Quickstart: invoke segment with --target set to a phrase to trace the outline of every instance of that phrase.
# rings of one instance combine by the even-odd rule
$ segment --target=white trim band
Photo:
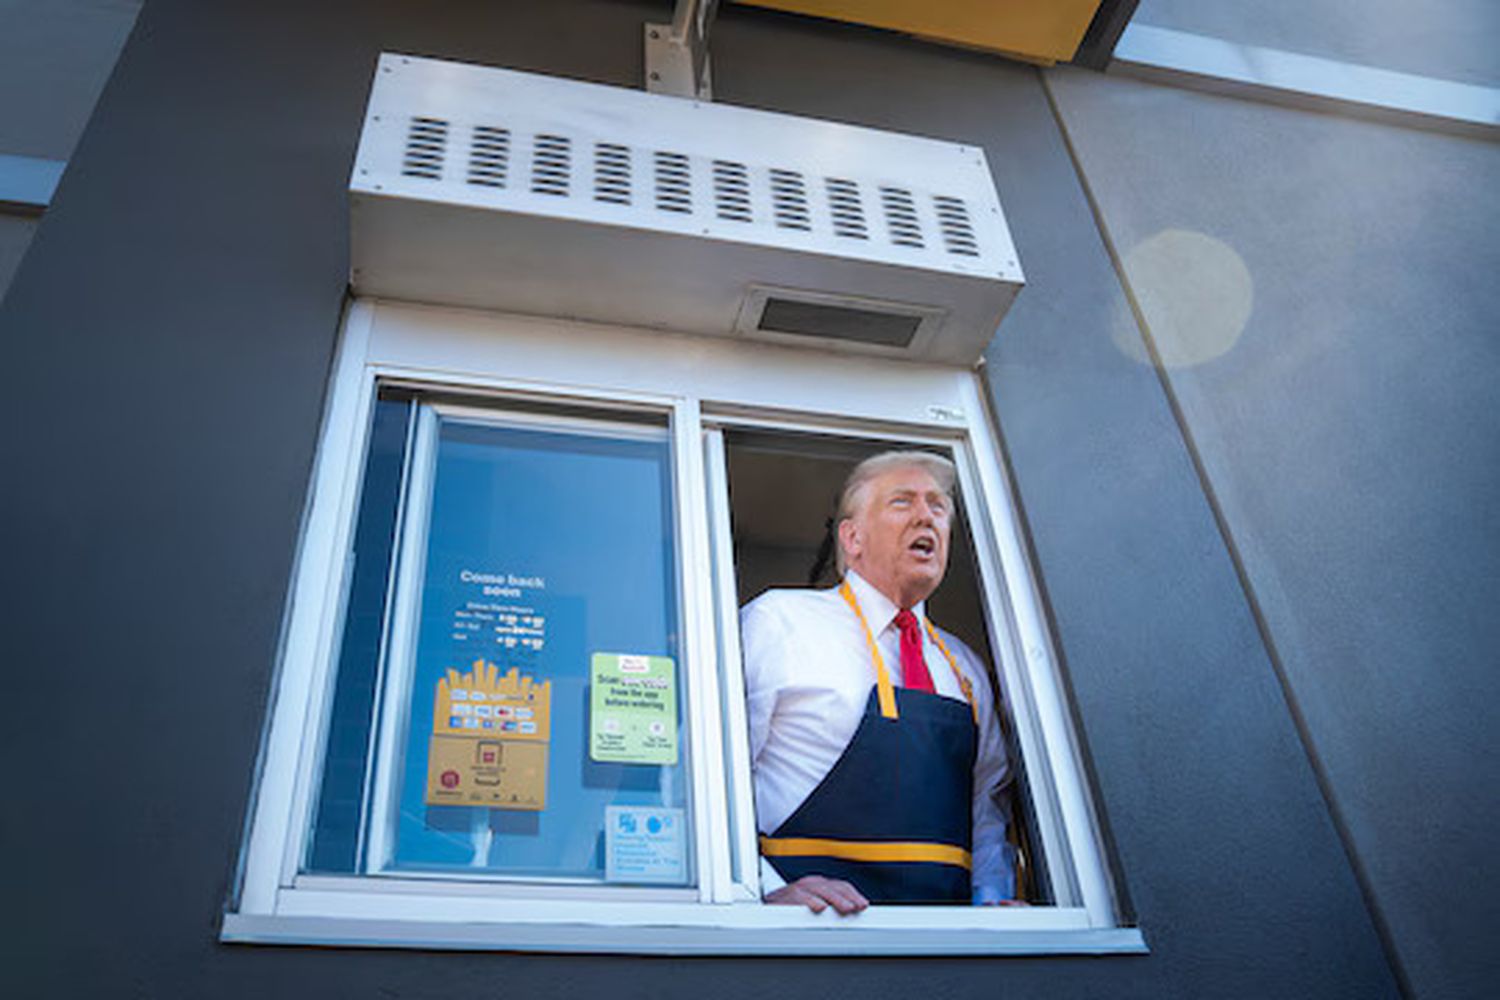
[[[1343,112],[1460,133],[1492,137],[1500,132],[1500,89],[1377,68],[1134,23],[1127,28],[1115,49],[1110,71],[1152,80],[1199,86],[1218,93],[1273,100],[1302,107]]]

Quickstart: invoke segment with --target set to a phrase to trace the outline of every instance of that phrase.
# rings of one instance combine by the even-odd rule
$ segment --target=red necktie
[[[893,619],[900,632],[900,656],[904,688],[933,693],[933,682],[923,654],[921,632],[915,615],[908,609],[901,609]]]

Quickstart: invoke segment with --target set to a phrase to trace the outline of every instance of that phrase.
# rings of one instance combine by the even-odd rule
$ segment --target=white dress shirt
[[[876,674],[860,622],[837,589],[769,590],[740,610],[750,739],[758,828],[771,835],[822,781],[847,747],[863,717]],[[998,797],[1009,776],[1005,746],[997,723],[990,682],[980,658],[958,639],[940,630],[944,642],[970,680],[980,719],[974,775],[972,878],[975,902],[990,902],[1014,896],[1014,879],[1005,842],[1005,815]],[[895,685],[902,684],[898,630],[893,621],[900,608],[852,570],[846,575]],[[965,696],[947,660],[922,628],[923,651],[937,694],[963,701]],[[769,865],[762,863],[763,880],[769,889],[785,884]],[[924,621],[925,602],[911,609]]]

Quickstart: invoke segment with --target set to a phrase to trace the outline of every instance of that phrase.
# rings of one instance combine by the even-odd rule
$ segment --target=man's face
[[[847,565],[902,607],[909,607],[927,598],[940,584],[946,569],[951,523],[951,502],[924,467],[904,466],[889,470],[872,480],[865,489],[863,507],[839,526]]]

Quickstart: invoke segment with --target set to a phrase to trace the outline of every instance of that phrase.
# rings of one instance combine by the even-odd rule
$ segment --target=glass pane
[[[307,870],[322,872],[352,872],[358,869],[359,836],[366,807],[371,732],[377,695],[377,666],[386,623],[390,572],[395,544],[404,463],[414,403],[408,398],[386,393],[375,405],[355,536],[355,559],[351,574],[325,754],[323,774],[306,861]]]
[[[445,417],[438,424],[424,552],[402,555],[422,559],[415,648],[404,676],[407,715],[397,765],[395,839],[390,870],[482,873],[680,885],[691,881],[669,440],[664,430],[529,429]]]

